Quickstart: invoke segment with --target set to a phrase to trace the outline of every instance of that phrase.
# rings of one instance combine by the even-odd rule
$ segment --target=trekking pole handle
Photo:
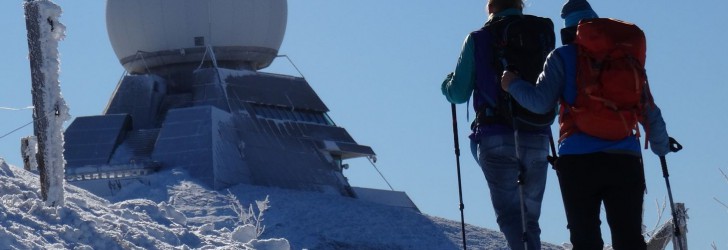
[[[670,137],[669,138],[669,148],[671,152],[676,152],[680,151],[683,147],[682,145],[677,142],[674,138]],[[669,173],[667,168],[666,157],[664,156],[660,156],[659,158],[660,160],[663,173],[663,177],[667,178],[668,176],[669,178]]]
[[[456,105],[453,103],[451,103],[452,122],[453,124],[454,143],[455,151],[456,156],[459,157],[460,156],[459,141],[457,134],[458,134],[457,125]]]
[[[669,176],[669,172],[667,168],[667,165],[665,156],[661,156],[659,157],[661,164],[662,171],[663,173],[663,177],[668,178]]]
[[[673,152],[677,152],[679,151],[684,147],[676,141],[673,137],[669,137],[669,143],[670,151]]]

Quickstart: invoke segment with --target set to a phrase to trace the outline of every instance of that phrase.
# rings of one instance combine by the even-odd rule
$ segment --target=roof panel
[[[242,101],[268,105],[290,107],[295,109],[319,111],[320,112],[328,112],[329,110],[307,82],[302,78],[270,74],[259,74],[240,76],[231,76],[224,80],[228,83],[229,98],[238,98]]]

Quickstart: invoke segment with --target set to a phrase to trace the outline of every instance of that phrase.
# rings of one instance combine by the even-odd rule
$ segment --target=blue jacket
[[[554,50],[548,57],[536,86],[522,80],[516,80],[508,88],[508,92],[523,106],[535,113],[544,113],[554,108],[561,97],[568,104],[573,105],[577,96],[576,85],[576,45],[565,45]],[[622,153],[641,155],[640,142],[636,136],[631,136],[622,140],[614,141],[605,140],[577,132],[562,140],[559,146],[559,155],[580,154],[599,152]],[[660,109],[656,105],[645,108],[645,120],[650,129],[648,137],[653,152],[658,155],[666,155],[669,151],[669,139]]]
[[[495,72],[495,68],[492,64],[493,52],[491,45],[492,37],[489,32],[486,32],[482,29],[473,32],[468,35],[465,40],[462,49],[453,77],[445,80],[441,86],[441,90],[449,102],[458,104],[467,102],[470,98],[471,94],[478,95],[474,98],[474,107],[479,107],[486,102],[492,107],[496,104],[485,92],[496,93],[500,90],[500,84],[498,81],[501,72]],[[471,139],[476,139],[482,136],[497,134],[512,134],[513,130],[509,126],[498,124],[489,124],[487,125],[481,125],[474,129]],[[494,14],[492,18],[496,17],[512,15],[523,15],[521,10],[512,8]],[[551,133],[548,129],[536,133]],[[481,89],[475,91],[476,85]]]

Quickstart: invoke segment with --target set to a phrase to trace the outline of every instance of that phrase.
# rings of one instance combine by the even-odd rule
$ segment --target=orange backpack
[[[614,19],[602,18],[581,21],[577,28],[577,36],[574,43],[578,46],[577,51],[576,83],[577,95],[573,106],[563,103],[560,119],[562,139],[577,131],[606,140],[619,140],[631,135],[640,135],[637,123],[642,121],[646,100],[651,101],[644,67],[646,56],[646,43],[643,31],[633,24]]]

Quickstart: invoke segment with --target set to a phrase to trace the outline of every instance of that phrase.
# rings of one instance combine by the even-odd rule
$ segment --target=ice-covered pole
[[[28,136],[21,139],[21,153],[24,165],[24,169],[28,171],[37,172],[38,168],[36,156],[38,152],[37,146],[37,142],[35,136]]]
[[[64,202],[64,169],[65,161],[63,155],[63,123],[69,119],[68,108],[61,94],[59,79],[59,63],[58,42],[65,37],[65,27],[58,19],[62,12],[61,7],[49,0],[26,0],[24,6],[28,35],[29,57],[32,81],[32,96],[34,108],[33,116],[34,120],[34,135],[36,136],[38,145],[37,164],[40,177],[42,197],[48,206],[62,206]]]

